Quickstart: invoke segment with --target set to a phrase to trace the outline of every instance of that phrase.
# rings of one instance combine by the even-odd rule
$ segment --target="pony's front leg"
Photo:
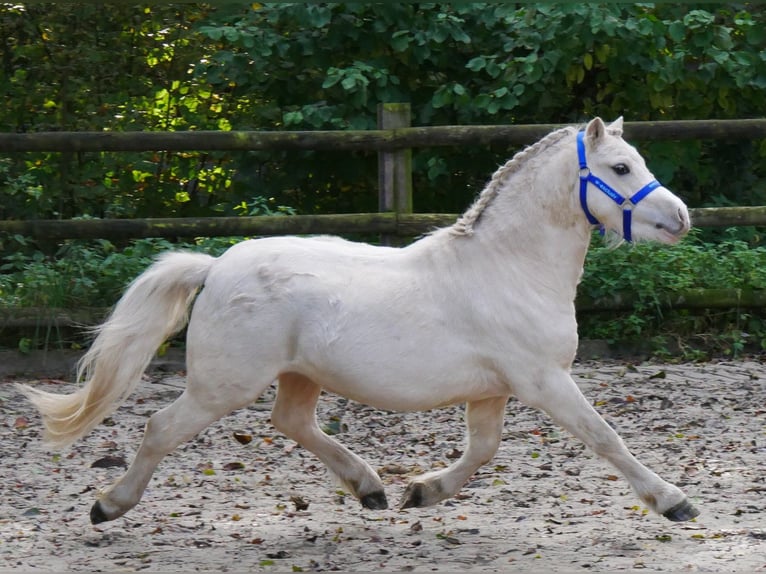
[[[400,503],[400,508],[421,507],[428,506],[455,495],[478,468],[492,459],[498,448],[501,438],[505,408],[508,397],[495,397],[466,403],[467,444],[464,453],[456,462],[444,469],[427,473],[414,479],[408,484]]]
[[[351,493],[358,498],[363,506],[370,509],[387,509],[387,501],[380,476],[366,462],[326,434],[319,428],[316,418],[316,404],[322,388],[305,376],[295,373],[280,374],[276,401],[272,410],[272,423],[275,428],[317,456]]]
[[[619,436],[605,420],[594,409],[583,395],[569,373],[561,371],[547,375],[539,386],[535,386],[526,392],[522,391],[518,393],[518,398],[528,405],[539,408],[549,414],[554,421],[581,440],[599,456],[604,458],[612,464],[623,474],[639,497],[649,508],[673,521],[683,521],[692,519],[698,515],[699,511],[689,503],[684,493],[677,487],[665,481],[638,461],[629,451]]]

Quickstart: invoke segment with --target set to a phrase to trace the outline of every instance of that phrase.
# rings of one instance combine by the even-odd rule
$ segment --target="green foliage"
[[[662,306],[663,299],[691,288],[732,288],[766,290],[766,247],[750,247],[746,242],[733,238],[713,244],[692,237],[675,246],[640,244],[617,248],[603,247],[597,239],[588,256],[579,293],[598,300],[619,293],[631,297],[632,309],[623,312],[581,313],[579,319],[580,338],[608,340],[615,348],[638,349],[661,356],[673,355],[693,359],[766,350],[766,321],[762,315],[741,309],[728,309],[693,313],[687,310],[668,310]],[[217,255],[242,238],[202,238],[193,242],[176,244],[160,239],[140,239],[119,247],[108,241],[90,241],[72,240],[64,242],[55,254],[47,256],[22,237],[9,238],[19,255],[7,258],[0,271],[0,307],[42,307],[74,309],[111,307],[131,280],[145,269],[159,253],[172,248],[197,250]],[[26,335],[20,340],[27,349],[49,344],[51,334],[44,330],[38,335]],[[70,335],[77,344],[83,344],[83,332]]]
[[[98,4],[36,3],[7,6],[0,12],[0,58],[4,73],[0,74],[0,89],[5,96],[0,102],[0,130],[14,132],[71,130],[82,131],[229,129],[223,93],[213,93],[209,86],[190,77],[190,66],[204,56],[205,44],[191,29],[206,13],[204,6],[154,4],[150,6],[110,5],[108,11]],[[42,200],[31,206],[4,205],[6,215],[48,218],[84,216],[109,217],[188,216],[230,213],[233,206],[253,193],[237,179],[227,154],[154,152],[148,153],[33,153],[9,157],[8,175],[33,178]]]
[[[376,126],[376,104],[387,101],[410,101],[416,125],[575,122],[597,115],[610,119],[623,114],[627,120],[662,120],[761,116],[766,77],[766,57],[762,50],[764,10],[736,11],[731,5],[615,4],[393,4],[266,4],[253,9],[236,6],[217,10],[197,31],[218,44],[208,60],[195,67],[195,73],[219,89],[227,87],[236,125],[280,129],[368,129]],[[766,149],[756,143],[671,143],[649,144],[644,151],[663,182],[684,196],[691,206],[713,205],[734,194],[738,204],[761,204],[766,198]],[[509,151],[482,149],[416,150],[414,164],[417,211],[461,211]],[[306,170],[298,188],[313,191],[290,202],[304,212],[332,210],[322,182],[335,198],[347,195],[348,179],[358,182],[345,204],[354,210],[367,209],[365,198],[373,197],[376,181],[364,162],[358,171],[326,162],[326,157],[302,157]],[[267,193],[281,200],[280,189],[269,188]],[[254,92],[260,96],[259,106],[250,106]]]
[[[24,250],[30,244],[22,237],[14,237],[14,241],[19,249],[16,254],[5,258],[5,262],[0,268],[0,306],[45,307],[76,309],[86,307],[111,306],[116,300],[127,282],[142,271],[160,251],[174,247],[170,242],[163,240],[137,240],[119,251],[111,242],[104,240],[90,242],[79,240],[65,241],[54,254],[49,256],[38,250]]]
[[[739,355],[743,350],[766,351],[766,317],[743,309],[730,309],[693,312],[679,309],[663,309],[663,301],[690,288],[766,290],[766,247],[752,247],[737,238],[731,229],[732,238],[715,243],[706,243],[693,236],[674,246],[639,244],[615,249],[597,245],[590,250],[578,292],[594,299],[608,298],[616,294],[628,294],[632,308],[626,312],[593,313],[580,315],[580,337],[605,340],[616,346],[638,347],[655,354],[679,354],[688,358],[713,355]]]
[[[39,214],[52,210],[51,200],[50,196],[44,193],[43,187],[36,178],[34,170],[29,170],[18,172],[9,158],[0,158],[0,188],[3,194],[3,200],[0,206],[0,217],[7,218],[32,218],[39,217]]]
[[[218,255],[242,238],[201,238],[195,242],[175,243],[162,239],[140,239],[131,241],[126,245],[118,246],[107,240],[88,241],[70,240],[63,242],[53,254],[46,254],[24,237],[17,236],[5,239],[5,247],[13,249],[15,253],[6,257],[0,268],[0,308],[9,309],[108,309],[115,303],[128,284],[149,266],[157,255],[170,249],[187,249]],[[43,320],[36,327],[18,330],[6,329],[0,331],[0,345],[13,345],[15,340],[22,351],[66,345],[78,347],[86,343],[88,334],[85,328],[66,333],[60,329],[52,333],[52,323]]]
[[[252,201],[248,202],[242,201],[239,205],[234,206],[234,210],[238,215],[249,216],[275,216],[296,215],[296,210],[289,206],[280,205],[274,206],[269,204],[274,202],[260,196],[256,196]]]
[[[114,5],[108,11],[93,3],[9,4],[0,14],[0,91],[0,128],[4,131],[85,130],[369,129],[375,127],[378,102],[410,102],[414,125],[579,122],[598,114],[610,120],[621,114],[628,120],[761,117],[766,77],[766,55],[763,51],[766,10],[756,5],[708,4],[487,4],[328,3]],[[12,156],[9,168],[15,177],[31,177],[41,196],[37,205],[3,207],[15,216],[70,217],[204,216],[233,213],[233,208],[259,194],[305,213],[373,211],[378,205],[375,153],[186,153],[37,153]],[[695,206],[729,203],[758,205],[766,201],[766,146],[756,141],[737,142],[660,142],[642,147],[658,177]],[[516,150],[479,147],[472,149],[424,149],[414,152],[416,211],[458,212],[465,208],[497,166]]]

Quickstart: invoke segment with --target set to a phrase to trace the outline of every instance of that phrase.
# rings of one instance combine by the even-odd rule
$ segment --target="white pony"
[[[578,343],[574,300],[595,223],[626,238],[674,243],[691,228],[685,203],[655,181],[639,153],[622,139],[622,117],[607,127],[596,117],[581,131],[572,127],[556,130],[500,166],[474,204],[453,224],[401,248],[379,247],[326,237],[281,237],[250,240],[235,245],[219,257],[178,251],[163,255],[130,285],[79,364],[78,375],[85,385],[71,395],[55,395],[22,385],[21,390],[41,411],[48,441],[58,447],[70,444],[94,428],[132,392],[160,344],[185,325],[191,307],[187,336],[187,386],[175,402],[150,416],[139,450],[126,473],[95,502],[90,514],[93,524],[115,519],[137,505],[160,459],[222,416],[253,402],[276,380],[278,389],[271,420],[276,429],[315,454],[368,509],[388,507],[382,481],[370,465],[319,429],[314,409],[322,389],[382,409],[410,412],[466,402],[466,444],[463,455],[449,467],[412,478],[403,495],[400,508],[428,506],[455,495],[477,469],[492,458],[500,443],[506,402],[511,395],[541,410],[621,471],[638,496],[650,509],[674,521],[689,520],[698,514],[682,491],[642,465],[580,392],[570,373]]]

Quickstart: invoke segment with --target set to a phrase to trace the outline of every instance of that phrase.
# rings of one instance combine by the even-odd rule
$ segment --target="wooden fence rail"
[[[436,228],[454,223],[459,214],[422,214],[389,212],[376,213],[276,216],[254,216],[187,218],[49,220],[0,220],[0,233],[17,234],[38,239],[92,239],[99,238],[113,240],[156,237],[171,238],[183,238],[233,236],[306,235],[321,234],[377,234],[389,236],[411,237],[432,231]],[[694,227],[729,227],[745,225],[766,225],[766,206],[689,209]]]
[[[0,331],[4,328],[28,328],[33,327],[58,328],[76,328],[81,329],[98,324],[105,319],[110,309],[104,308],[87,308],[69,309],[36,307],[30,308],[0,308]],[[664,309],[678,308],[689,309],[750,309],[766,307],[766,290],[720,289],[704,289],[690,288],[671,295],[660,295],[658,303]],[[633,310],[636,300],[635,293],[624,292],[597,299],[581,294],[576,298],[577,313],[627,311]]]
[[[373,130],[272,132],[264,131],[99,132],[64,132],[0,133],[0,152],[75,152],[180,151],[328,150],[346,151],[353,150],[376,151],[412,148],[498,144],[519,145],[533,143],[563,124],[524,125],[401,127]],[[624,126],[625,138],[637,141],[720,139],[766,139],[766,119],[740,119],[736,120],[705,120],[626,122]]]
[[[455,221],[457,214],[412,214],[411,148],[420,147],[482,145],[496,144],[522,145],[534,142],[562,124],[410,127],[409,104],[381,104],[378,114],[378,130],[266,132],[262,131],[113,132],[72,132],[0,133],[0,152],[14,153],[40,151],[58,152],[89,151],[97,152],[212,150],[365,150],[379,153],[379,213],[292,216],[283,218],[261,217],[163,218],[127,220],[0,220],[0,233],[12,233],[42,239],[90,238],[120,239],[153,237],[252,236],[256,235],[373,233],[385,238],[415,236]],[[716,120],[625,122],[626,138],[642,141],[698,139],[766,139],[766,119],[741,119],[737,120]],[[742,207],[692,209],[693,223],[699,227],[721,227],[743,225],[766,225],[766,206]]]

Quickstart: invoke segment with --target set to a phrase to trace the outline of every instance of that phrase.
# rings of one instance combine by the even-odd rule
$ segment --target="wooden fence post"
[[[412,150],[409,148],[400,150],[382,151],[378,153],[379,194],[379,212],[394,212],[397,217],[402,214],[410,214],[413,210],[412,187]],[[383,103],[378,105],[378,128],[383,130],[410,127],[411,123],[411,112],[409,103]],[[382,245],[394,245],[402,241],[395,236],[383,233],[381,240]]]

